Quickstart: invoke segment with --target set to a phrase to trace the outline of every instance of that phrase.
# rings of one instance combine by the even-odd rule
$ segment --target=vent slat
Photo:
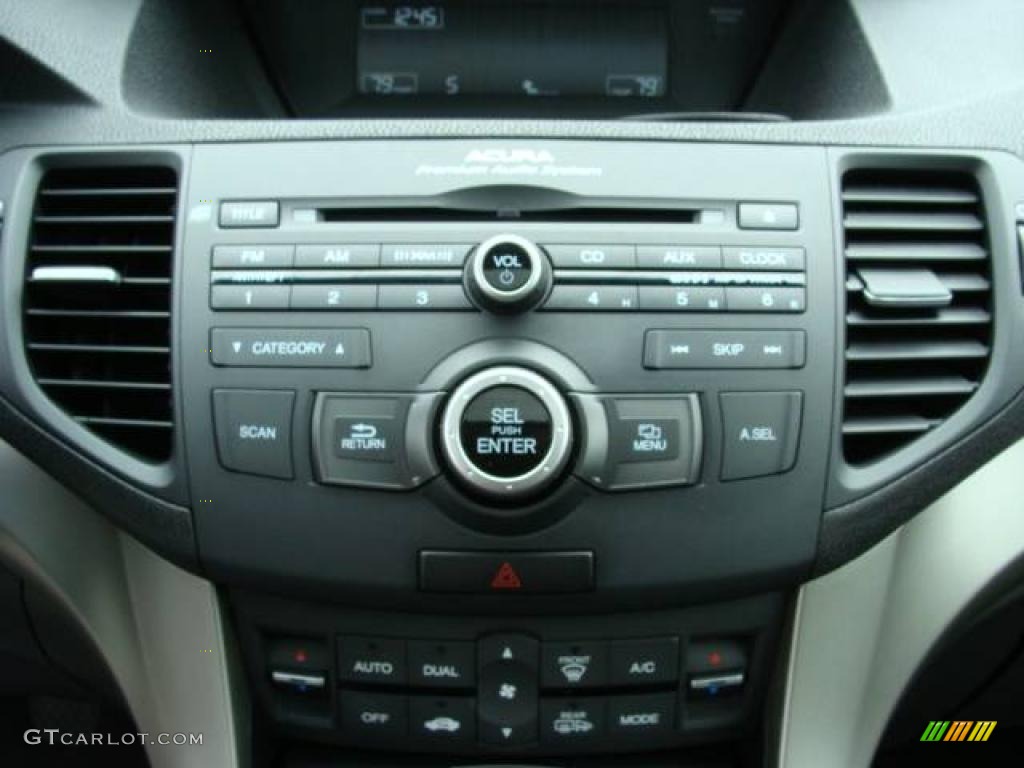
[[[162,462],[170,459],[173,443],[173,408],[170,345],[174,222],[177,214],[177,174],[170,168],[143,166],[104,167],[56,168],[46,172],[38,188],[26,269],[24,316],[25,347],[36,381],[45,393],[83,426],[109,442],[147,461]],[[76,270],[117,275],[116,281],[84,282],[74,279]],[[32,274],[49,277],[60,274],[64,269],[69,279],[31,280]]]
[[[847,361],[897,361],[901,360],[912,361],[975,358],[985,358],[988,354],[988,348],[980,343],[971,341],[952,342],[879,342],[875,343],[859,342],[848,345],[846,355]]]
[[[960,395],[973,393],[977,388],[977,383],[963,377],[951,376],[938,377],[863,379],[848,383],[843,390],[847,398],[866,398],[912,396],[927,396]]]
[[[870,242],[851,245],[844,250],[848,261],[883,262],[897,262],[902,263],[922,261],[957,262],[984,262],[987,258],[987,254],[983,248],[974,243],[941,243]]]
[[[873,435],[898,433],[903,434],[918,434],[926,432],[941,423],[941,420],[924,418],[912,415],[897,416],[851,419],[844,422],[842,429],[843,435]]]
[[[881,315],[854,309],[847,314],[847,326],[864,327],[898,327],[940,325],[986,325],[991,322],[991,314],[986,310],[975,307],[965,307],[961,308],[944,308],[926,315]]]
[[[110,388],[114,389],[160,391],[170,392],[171,388],[170,384],[162,382],[128,381],[121,381],[109,379],[98,380],[80,379],[64,379],[40,377],[37,381],[43,387],[60,387],[94,389]]]
[[[948,212],[930,213],[926,214],[895,212],[854,212],[844,215],[844,226],[847,231],[872,231],[887,232],[898,231],[921,232],[974,232],[983,230],[983,222],[976,215]]]
[[[946,420],[975,394],[982,382],[991,352],[992,327],[990,257],[982,200],[976,179],[970,173],[904,170],[860,169],[847,172],[842,181],[843,223],[845,231],[846,287],[846,345],[842,443],[845,460],[852,465],[868,464],[901,449]],[[886,306],[868,293],[858,272],[881,268],[902,276],[908,295],[935,293],[936,279],[949,293],[947,307]]]
[[[882,203],[947,205],[958,204],[973,204],[978,202],[978,197],[973,191],[956,186],[940,187],[923,187],[875,184],[861,184],[843,188],[842,197],[844,203]]]

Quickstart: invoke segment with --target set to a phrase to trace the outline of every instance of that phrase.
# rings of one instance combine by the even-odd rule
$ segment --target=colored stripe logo
[[[979,742],[988,741],[998,721],[930,721],[919,741],[934,741],[961,742],[966,741]]]

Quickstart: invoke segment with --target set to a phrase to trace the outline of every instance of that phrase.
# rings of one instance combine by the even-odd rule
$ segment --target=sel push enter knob
[[[532,371],[520,367],[504,366],[484,370],[463,381],[452,394],[442,416],[441,447],[447,464],[461,482],[474,492],[496,501],[515,501],[538,494],[557,481],[570,456],[572,443],[572,425],[569,410],[563,397],[549,381]]]
[[[545,297],[551,285],[552,273],[550,264],[546,256],[538,246],[525,238],[516,235],[505,234],[492,237],[477,246],[467,264],[465,275],[466,290],[479,307],[497,314],[512,314],[526,311],[538,305]]]

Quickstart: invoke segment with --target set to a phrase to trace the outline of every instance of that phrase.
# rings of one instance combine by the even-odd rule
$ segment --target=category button
[[[371,360],[369,331],[362,329],[252,329],[214,328],[211,332],[211,360],[214,365],[230,367],[291,367],[368,368]]]
[[[385,244],[381,254],[381,267],[386,268],[462,268],[472,246],[468,244]]]
[[[636,257],[634,245],[562,245],[544,246],[556,268],[575,269],[630,269],[636,266]]]
[[[234,201],[230,202],[222,202],[220,206],[219,224],[223,228],[270,228],[277,227],[279,223],[279,203],[275,201]]]
[[[285,479],[293,478],[291,440],[292,414],[295,396],[293,391],[218,389],[213,392],[214,419],[220,463],[227,469],[245,473]]]
[[[641,269],[702,270],[716,270],[722,268],[722,250],[717,246],[691,246],[659,245],[657,246],[638,246],[637,251],[638,264]]]

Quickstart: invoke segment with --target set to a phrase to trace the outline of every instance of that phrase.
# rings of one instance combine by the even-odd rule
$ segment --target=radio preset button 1
[[[374,268],[379,266],[380,260],[380,245],[374,244],[325,244],[323,245],[299,245],[296,250],[295,259],[295,267],[300,268],[320,269],[327,268]]]
[[[290,301],[291,287],[284,285],[212,285],[210,296],[210,305],[212,309],[225,310],[246,310],[287,309]]]
[[[636,248],[631,245],[569,245],[560,244],[544,246],[555,268],[574,269],[633,269],[636,265]]]
[[[637,261],[640,269],[697,270],[713,270],[720,269],[722,265],[722,248],[715,246],[655,245],[657,246],[637,246]]]

